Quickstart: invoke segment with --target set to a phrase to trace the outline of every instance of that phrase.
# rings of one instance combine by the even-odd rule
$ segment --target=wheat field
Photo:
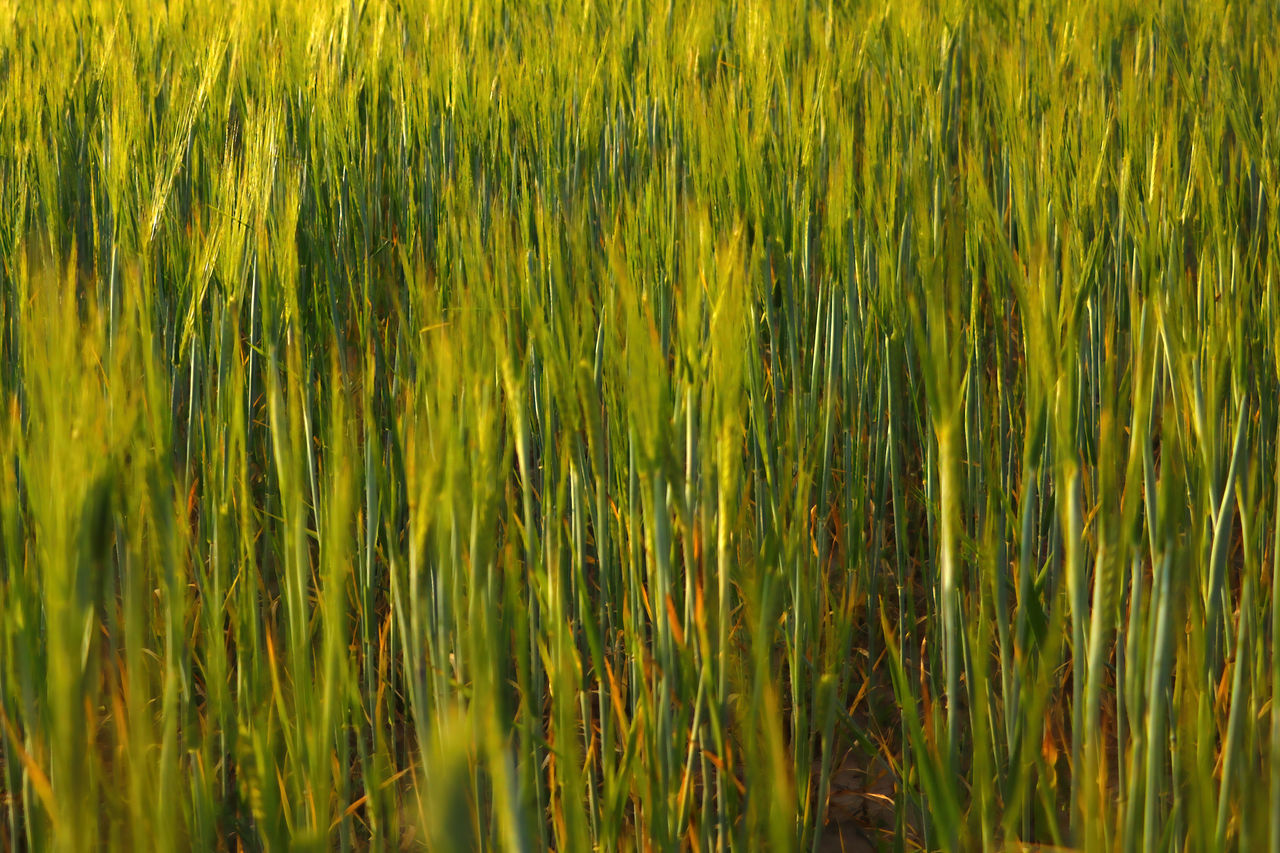
[[[1213,0],[519,0],[0,0],[0,850],[95,850],[1273,850],[1280,841],[1280,375],[1280,12],[1274,3]]]

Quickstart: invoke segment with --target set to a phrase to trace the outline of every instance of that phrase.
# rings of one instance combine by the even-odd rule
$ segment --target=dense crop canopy
[[[1280,151],[1280,24],[1275,2],[628,0],[126,0],[0,1],[0,849],[548,849],[993,849],[1019,841],[1093,850],[1280,849],[1280,490]]]

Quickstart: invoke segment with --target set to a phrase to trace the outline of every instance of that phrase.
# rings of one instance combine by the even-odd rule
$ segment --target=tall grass
[[[1080,0],[1045,3],[579,2],[79,0],[0,7],[0,847],[41,849],[827,849],[858,834],[887,849],[976,849],[1035,842],[1091,850],[1280,849],[1280,662],[1280,300],[1276,280],[1280,27],[1274,5]],[[891,818],[841,816],[839,797],[892,799]]]

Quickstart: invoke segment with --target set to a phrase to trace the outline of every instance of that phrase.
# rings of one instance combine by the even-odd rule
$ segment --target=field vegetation
[[[0,1],[0,849],[56,850],[885,849],[1280,850],[1280,311],[1280,12],[1273,2],[1094,0],[827,0],[242,0]]]

